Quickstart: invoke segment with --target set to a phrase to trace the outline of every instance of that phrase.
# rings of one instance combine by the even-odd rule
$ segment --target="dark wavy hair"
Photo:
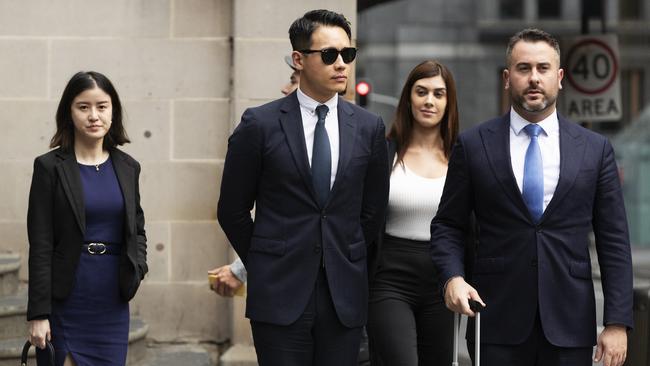
[[[62,94],[56,113],[56,131],[50,142],[50,148],[59,147],[64,150],[72,150],[74,147],[74,132],[75,128],[72,118],[72,104],[75,98],[84,91],[98,87],[110,96],[112,107],[112,123],[110,128],[103,141],[103,148],[108,149],[130,142],[123,125],[123,113],[121,103],[116,90],[109,79],[104,75],[98,72],[92,71],[82,71],[75,74],[68,82]]]
[[[443,146],[445,157],[449,158],[454,143],[458,135],[459,127],[459,119],[457,103],[457,95],[455,82],[451,73],[447,67],[437,61],[431,60],[427,60],[417,65],[409,74],[402,90],[395,116],[391,127],[387,135],[388,138],[395,141],[397,158],[396,164],[403,164],[403,157],[412,140],[414,118],[411,110],[410,103],[411,92],[414,84],[420,79],[434,77],[440,75],[446,84],[447,102],[446,110],[440,123],[440,132],[443,142]]]
[[[302,17],[295,20],[290,27],[289,32],[290,41],[293,49],[298,51],[311,48],[311,38],[313,33],[318,26],[333,26],[342,28],[346,33],[349,39],[351,40],[351,30],[350,23],[343,14],[338,13],[323,9],[309,11],[302,16]]]

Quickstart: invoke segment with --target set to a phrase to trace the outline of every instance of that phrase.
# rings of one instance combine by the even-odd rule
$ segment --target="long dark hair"
[[[50,148],[59,147],[64,150],[71,151],[74,147],[74,132],[75,128],[72,118],[71,110],[72,104],[75,98],[84,91],[98,87],[110,96],[112,107],[112,123],[110,128],[103,141],[103,148],[107,150],[116,146],[125,144],[130,142],[123,125],[123,113],[121,103],[116,90],[109,79],[104,75],[98,72],[90,71],[82,71],[75,74],[70,80],[63,91],[56,114],[56,131],[50,142]]]
[[[453,76],[447,67],[437,61],[429,60],[419,64],[412,70],[408,76],[401,93],[394,120],[387,136],[390,139],[395,141],[397,158],[396,164],[401,164],[406,151],[411,142],[413,130],[414,119],[410,105],[411,91],[415,82],[421,79],[433,77],[440,75],[446,84],[447,102],[446,110],[440,123],[440,132],[443,142],[443,149],[446,158],[449,158],[453,145],[457,138],[459,127],[459,123],[456,88]]]

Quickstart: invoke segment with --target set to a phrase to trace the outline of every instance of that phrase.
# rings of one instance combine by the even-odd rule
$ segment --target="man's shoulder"
[[[473,138],[478,137],[482,134],[487,131],[495,131],[501,128],[509,122],[507,115],[502,115],[479,123],[469,128],[462,132],[459,137],[464,138]]]
[[[606,137],[598,133],[588,129],[575,122],[572,121],[562,115],[558,114],[558,121],[560,126],[560,130],[565,131],[575,137],[582,136],[588,140],[597,142],[601,143],[606,141],[608,139]]]

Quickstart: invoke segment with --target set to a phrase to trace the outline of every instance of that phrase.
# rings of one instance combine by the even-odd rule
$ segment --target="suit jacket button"
[[[538,264],[537,259],[532,259],[530,263],[531,266],[533,267],[537,267]]]
[[[321,252],[321,248],[319,247],[315,247],[314,250],[315,253],[319,253]]]

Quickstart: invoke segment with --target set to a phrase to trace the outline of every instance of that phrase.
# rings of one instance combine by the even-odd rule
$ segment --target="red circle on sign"
[[[569,52],[567,56],[567,65],[571,66],[570,65],[571,58],[577,49],[586,45],[593,43],[601,47],[608,53],[611,58],[613,62],[613,71],[609,79],[604,86],[591,90],[583,87],[579,85],[573,78],[570,71],[567,74],[567,78],[570,84],[577,90],[585,94],[598,94],[608,89],[612,85],[616,78],[618,71],[618,65],[617,60],[613,52],[606,43],[600,40],[596,39],[586,39],[582,41],[575,44]]]

